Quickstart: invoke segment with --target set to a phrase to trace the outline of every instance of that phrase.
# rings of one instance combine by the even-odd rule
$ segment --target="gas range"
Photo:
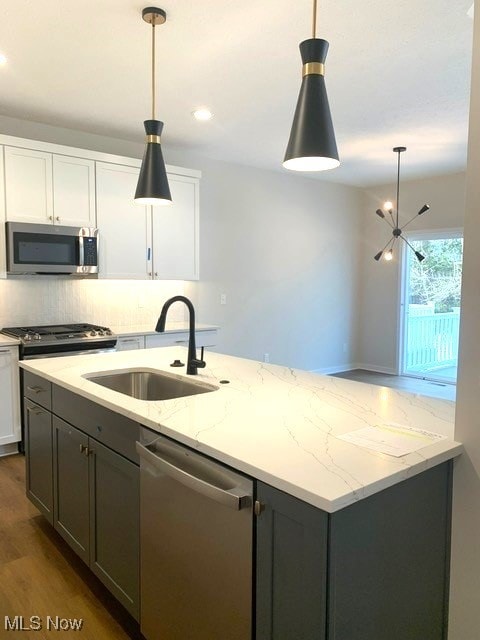
[[[1,333],[20,340],[20,355],[21,359],[66,355],[72,355],[85,352],[113,350],[116,344],[116,337],[108,327],[85,323],[83,324],[69,324],[3,328]]]

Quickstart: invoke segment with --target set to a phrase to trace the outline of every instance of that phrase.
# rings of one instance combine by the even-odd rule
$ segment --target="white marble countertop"
[[[46,359],[20,362],[20,366],[49,380],[134,420],[328,512],[333,512],[460,454],[463,446],[453,441],[455,403],[376,386],[208,352],[207,365],[194,380],[206,382],[219,387],[217,391],[166,401],[149,402],[135,399],[108,389],[86,379],[84,375],[133,368],[148,368],[186,376],[169,365],[178,347]],[[443,434],[449,437],[399,459],[342,441],[336,436],[357,429],[386,422],[391,421]],[[220,385],[219,380],[229,380],[230,384]]]
[[[155,323],[147,325],[117,326],[115,325],[109,327],[115,335],[121,338],[126,337],[140,335],[157,335],[155,328]],[[166,325],[165,333],[171,333],[184,332],[189,330],[189,322],[167,322]],[[218,330],[219,326],[197,323],[195,326],[196,331]]]
[[[0,346],[15,346],[20,344],[20,341],[14,338],[1,334],[0,335]]]

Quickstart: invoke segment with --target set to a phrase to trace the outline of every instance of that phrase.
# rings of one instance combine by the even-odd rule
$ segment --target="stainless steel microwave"
[[[46,225],[25,223],[7,222],[6,227],[7,257],[7,274],[13,275],[30,274],[64,274],[87,277],[96,277],[98,273],[98,229],[84,227],[80,228],[55,225]]]

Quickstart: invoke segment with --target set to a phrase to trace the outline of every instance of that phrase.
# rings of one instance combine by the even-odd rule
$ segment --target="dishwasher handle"
[[[252,495],[239,486],[226,490],[205,481],[195,476],[167,461],[140,443],[136,441],[136,449],[139,455],[155,467],[173,479],[202,495],[237,511],[252,506]]]

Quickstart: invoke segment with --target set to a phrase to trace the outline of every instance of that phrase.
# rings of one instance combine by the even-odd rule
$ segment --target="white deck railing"
[[[444,366],[451,366],[456,364],[458,356],[460,314],[455,312],[449,313],[436,313],[429,315],[409,315],[408,319],[407,342],[407,370],[415,371]]]

